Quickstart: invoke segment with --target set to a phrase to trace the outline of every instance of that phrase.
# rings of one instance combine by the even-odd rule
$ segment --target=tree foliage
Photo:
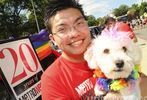
[[[43,19],[44,13],[44,9],[48,2],[48,0],[0,0],[0,36],[0,40],[2,39],[6,39],[10,36],[18,37],[27,33],[33,34],[38,32],[35,19],[33,6],[31,1],[35,2],[34,3],[35,12],[36,14],[40,30],[44,28],[45,28]],[[128,7],[127,5],[122,5],[119,7],[113,10],[114,15],[116,16],[120,16],[126,14],[130,15],[132,17],[130,18],[140,17],[145,12],[147,12],[147,2],[142,2],[141,5],[135,4],[132,5],[132,7]],[[106,17],[105,15],[103,18],[97,18],[97,19],[92,15],[88,15],[90,16],[87,16],[88,21],[88,25],[91,26],[99,25],[103,25]]]
[[[137,4],[133,4],[131,8],[129,9],[127,13],[129,17],[133,18],[132,19],[136,17],[137,16],[139,16],[139,5]]]
[[[93,26],[96,25],[97,22],[94,16],[93,15],[89,15],[88,17],[87,15],[88,24],[89,26]]]
[[[23,32],[32,33],[38,32],[37,31],[37,29],[34,15],[34,11],[32,5],[31,0],[4,0],[0,2],[0,31],[0,39],[6,39],[10,36],[17,37],[21,36]],[[34,6],[35,8],[38,21],[40,29],[44,27],[43,21],[44,9],[47,2],[46,0],[35,0],[34,2]],[[27,19],[26,15],[28,12],[31,12]]]
[[[143,15],[144,12],[147,12],[147,2],[142,2],[139,9],[140,13],[139,11],[139,16]]]
[[[129,8],[127,5],[121,5],[120,7],[113,10],[114,15],[117,16],[125,15],[127,12]]]
[[[20,15],[21,10],[26,9],[25,6],[26,8],[25,4],[26,6],[26,2],[23,2],[26,0],[22,1],[24,0],[4,0],[0,2],[0,31],[1,29],[0,33],[2,37],[0,38],[6,38],[11,35],[16,36],[18,36],[22,30],[21,24],[22,26],[22,21]]]

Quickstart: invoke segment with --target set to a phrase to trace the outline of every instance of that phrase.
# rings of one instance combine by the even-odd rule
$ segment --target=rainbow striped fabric
[[[36,34],[31,36],[30,38],[33,45],[35,49],[40,60],[42,60],[46,57],[51,54],[52,51],[50,50],[52,49],[49,43],[48,33],[47,35],[47,33],[43,33],[41,34]]]

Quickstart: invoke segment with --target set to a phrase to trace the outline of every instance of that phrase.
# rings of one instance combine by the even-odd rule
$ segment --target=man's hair
[[[111,17],[107,17],[105,21],[105,25],[109,23],[108,22],[112,21],[113,22],[117,21],[116,20],[115,18]]]
[[[74,0],[49,0],[48,5],[46,8],[45,13],[44,22],[45,20],[45,25],[50,35],[51,33],[52,35],[51,26],[52,28],[50,20],[53,16],[55,16],[58,11],[64,10],[70,8],[74,8],[80,11],[81,13],[84,17],[86,20],[85,14],[84,16],[84,12],[81,5],[77,2]]]

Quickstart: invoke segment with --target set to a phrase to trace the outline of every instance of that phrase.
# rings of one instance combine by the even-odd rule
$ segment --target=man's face
[[[59,47],[63,52],[63,54],[73,57],[71,56],[83,56],[83,54],[87,48],[87,47],[90,43],[91,42],[91,38],[89,28],[83,16],[79,10],[72,8],[67,8],[69,9],[62,10],[58,12],[57,13],[56,15],[52,17],[51,21],[52,31],[53,34],[51,35],[52,39]]]

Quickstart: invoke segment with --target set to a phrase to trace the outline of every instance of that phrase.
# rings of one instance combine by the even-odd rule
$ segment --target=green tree
[[[30,13],[29,17],[27,22],[25,22],[23,27],[25,27],[25,31],[26,31],[32,34],[33,33],[39,32],[37,30],[37,28],[34,14],[34,9],[36,9],[35,10],[37,17],[37,18],[39,25],[40,30],[46,27],[44,25],[44,19],[43,21],[44,15],[44,11],[46,4],[47,6],[48,1],[46,0],[41,0],[37,1],[39,0],[34,0],[34,7],[36,7],[33,9],[31,2],[30,3],[29,5],[28,3],[28,10]]]
[[[0,39],[1,38],[5,39],[12,35],[15,37],[19,36],[19,33],[20,35],[22,29],[21,24],[22,26],[22,21],[20,16],[20,12],[24,9],[26,9],[25,7],[26,3],[25,0],[4,0],[0,2],[0,15],[1,13],[0,18],[0,31],[1,29],[0,33],[1,35]]]
[[[139,12],[138,14],[139,9],[139,5],[137,4],[133,4],[132,7],[130,7],[127,13],[128,19],[126,20],[130,21],[135,18],[136,18],[137,15],[138,17]]]
[[[13,35],[14,37],[18,37],[22,35],[22,33],[26,32],[33,33],[37,32],[37,29],[34,15],[34,11],[32,5],[31,0],[3,0],[1,1],[0,2],[0,31],[0,39],[6,39],[10,36]],[[43,15],[45,6],[47,4],[47,0],[35,0],[34,2],[34,6],[35,8],[38,21],[40,28],[40,29],[44,28],[43,18],[44,14]],[[28,18],[26,16],[26,11],[31,12]]]
[[[142,2],[139,8],[140,9],[139,14],[139,16],[143,15],[146,11],[147,13],[147,2]]]
[[[103,26],[105,22],[106,18],[106,17],[101,18],[103,17],[101,17],[97,19],[98,22],[100,26]]]
[[[113,13],[116,17],[121,16],[127,14],[129,7],[126,5],[122,5],[118,8],[115,8],[113,11]]]
[[[97,23],[96,18],[92,15],[88,15],[90,16],[87,16],[88,25],[91,26],[95,26]]]
[[[139,5],[137,4],[133,4],[131,8],[128,10],[127,15],[132,19],[137,17],[135,16],[139,16]]]

